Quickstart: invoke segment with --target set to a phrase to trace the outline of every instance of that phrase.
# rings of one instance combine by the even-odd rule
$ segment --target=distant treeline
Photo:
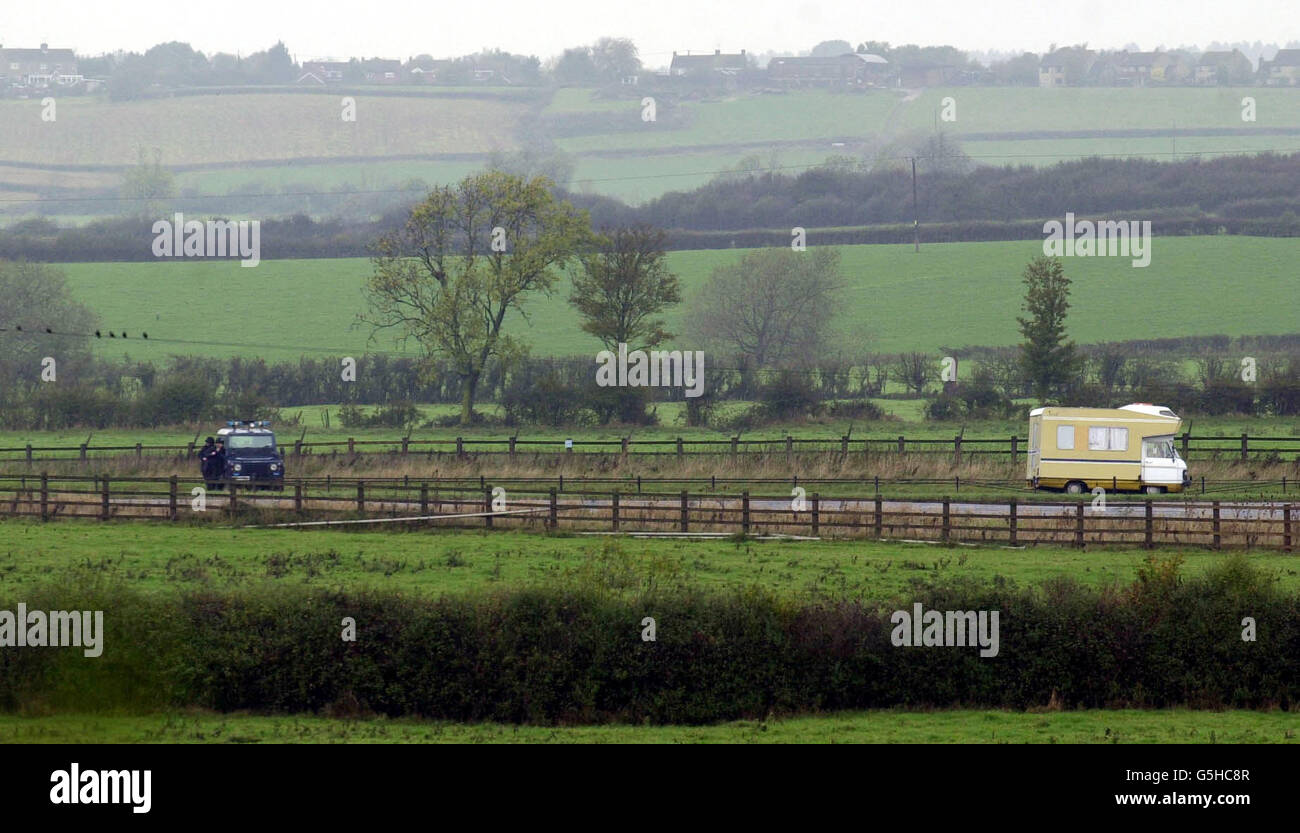
[[[527,358],[508,367],[492,363],[479,386],[480,401],[497,403],[502,415],[491,420],[508,425],[576,426],[614,423],[645,424],[657,422],[656,402],[683,402],[688,424],[736,431],[761,424],[827,416],[869,421],[884,418],[873,398],[927,398],[926,417],[936,420],[1020,418],[1031,389],[1015,347],[954,351],[959,362],[959,382],[942,382],[940,356],[925,353],[869,354],[852,359],[830,355],[801,368],[758,369],[741,360],[718,359],[706,366],[702,396],[687,398],[684,387],[638,388],[598,387],[594,357]],[[174,356],[163,364],[83,357],[60,365],[58,384],[40,383],[38,370],[0,380],[0,428],[30,430],[159,426],[238,418],[281,418],[280,408],[342,404],[337,416],[341,427],[430,428],[455,419],[426,420],[415,404],[460,404],[462,383],[447,363],[378,354],[357,357],[355,381],[343,381],[341,357],[306,357],[272,364],[260,359]],[[1300,416],[1300,335],[1227,340],[1221,351],[1210,348],[1221,336],[1187,340],[1194,353],[1108,344],[1084,346],[1078,376],[1061,392],[1061,401],[1080,406],[1111,407],[1133,401],[1159,402],[1183,414]],[[754,402],[742,411],[718,409],[721,402]],[[1252,359],[1250,374],[1243,374],[1243,356]],[[1268,352],[1262,341],[1285,348]]]
[[[1043,221],[1075,216],[1150,221],[1156,235],[1244,234],[1262,236],[1300,236],[1300,154],[1267,154],[1167,163],[1133,159],[1085,159],[1042,168],[980,167],[966,173],[927,171],[922,163],[917,181],[917,200],[922,239],[930,242],[1041,239]],[[792,227],[815,230],[814,243],[828,244],[909,242],[913,216],[910,168],[863,172],[840,166],[826,166],[796,174],[730,173],[694,190],[670,193],[635,208],[609,197],[563,192],[565,198],[590,212],[594,227],[648,224],[669,230],[671,249],[746,247],[789,245]],[[152,260],[152,218],[100,220],[77,228],[60,228],[44,218],[13,224],[0,237],[0,258],[60,262]],[[314,220],[304,215],[262,221],[262,259],[365,257],[377,235],[404,222],[410,204],[392,207],[377,221]],[[220,200],[191,208],[190,218],[222,211]],[[239,218],[248,219],[247,199],[232,195],[232,203],[244,202]]]

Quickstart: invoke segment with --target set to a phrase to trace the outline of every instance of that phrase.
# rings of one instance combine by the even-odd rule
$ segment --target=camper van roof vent
[[[1120,410],[1127,410],[1154,416],[1158,416],[1177,419],[1177,415],[1169,408],[1148,403],[1131,403],[1120,408]]]

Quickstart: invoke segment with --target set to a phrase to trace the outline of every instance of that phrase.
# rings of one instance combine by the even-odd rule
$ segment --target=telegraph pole
[[[915,253],[920,253],[919,242],[919,212],[917,206],[916,162],[916,157],[910,157],[912,172],[912,180],[914,219],[914,247]]]

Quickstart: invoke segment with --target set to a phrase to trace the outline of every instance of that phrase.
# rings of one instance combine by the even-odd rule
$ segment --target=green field
[[[1030,712],[946,710],[927,712],[884,710],[758,721],[740,721],[709,726],[632,726],[624,725],[553,727],[378,719],[348,720],[306,716],[287,717],[185,713],[144,716],[63,715],[48,717],[0,716],[0,743],[611,743],[1010,743],[1129,744],[1152,743],[1295,743],[1300,725],[1300,717],[1293,712],[1175,710],[1097,710]]]
[[[71,264],[65,267],[72,296],[98,312],[105,328],[150,333],[151,341],[131,340],[126,351],[132,358],[160,360],[170,354],[259,355],[273,361],[319,350],[332,355],[360,355],[367,351],[368,330],[353,325],[364,304],[362,289],[370,264],[364,259],[266,261],[251,270],[234,261]],[[1124,258],[1072,258],[1064,265],[1073,282],[1069,334],[1078,342],[1179,337],[1191,334],[1278,334],[1296,331],[1294,266],[1300,247],[1295,239],[1223,236],[1156,238],[1149,267],[1136,269]],[[846,350],[853,352],[937,351],[944,347],[1018,344],[1017,317],[1023,290],[1020,278],[1025,263],[1042,251],[1038,241],[926,244],[918,256],[909,245],[842,246],[842,270],[848,287],[837,324]],[[577,314],[567,303],[567,280],[550,297],[529,300],[530,324],[517,319],[507,329],[530,345],[535,355],[595,354],[599,343],[579,330]],[[738,249],[671,252],[669,266],[680,275],[685,296],[707,279],[712,269],[742,257]],[[670,329],[681,324],[682,305],[666,314]],[[113,356],[124,353],[122,341],[99,347]],[[384,337],[369,349],[394,350],[391,338]],[[673,346],[697,350],[679,337]]]
[[[7,587],[34,589],[49,582],[89,579],[123,583],[148,592],[170,593],[188,590],[247,590],[266,587],[397,591],[424,596],[592,581],[616,592],[633,592],[645,586],[726,592],[756,586],[802,598],[888,598],[908,588],[913,580],[1005,578],[1025,586],[1064,574],[1088,585],[1131,582],[1147,554],[1143,550],[1043,548],[1012,550],[995,547],[957,550],[893,542],[658,540],[549,536],[528,533],[441,530],[382,532],[226,529],[180,525],[67,521],[51,524],[0,520],[0,578]],[[1294,555],[1260,551],[1247,556],[1251,563],[1274,574],[1282,591],[1300,589],[1300,565]],[[1198,575],[1225,557],[1219,553],[1188,547],[1184,575]],[[1159,557],[1175,558],[1176,549],[1164,548]]]
[[[163,165],[206,165],[207,169],[179,174],[178,186],[200,194],[227,194],[232,188],[304,186],[325,191],[344,185],[359,190],[396,188],[415,176],[433,185],[453,182],[484,163],[491,152],[515,149],[524,139],[553,139],[576,163],[573,187],[640,203],[669,191],[702,185],[709,176],[755,154],[796,170],[834,155],[870,155],[897,139],[942,129],[959,140],[978,163],[1038,165],[1095,154],[1168,159],[1180,155],[1300,150],[1300,135],[1272,135],[1258,131],[1300,128],[1300,91],[1277,88],[1075,88],[962,87],[927,89],[911,96],[892,89],[849,94],[817,90],[736,93],[674,104],[677,94],[659,91],[664,117],[654,122],[641,121],[641,95],[609,100],[583,88],[509,90],[404,88],[399,96],[353,93],[358,107],[355,124],[340,120],[340,92],[203,95],[115,103],[100,97],[60,98],[57,122],[41,122],[39,101],[0,101],[0,193],[11,199],[32,195],[35,188],[103,189],[115,186],[140,149],[161,150]],[[1159,130],[1154,137],[1081,137],[1080,131]],[[1248,95],[1258,102],[1255,122],[1241,121],[1241,100]],[[393,161],[392,156],[468,154],[473,158]],[[1235,135],[1173,137],[1176,132],[1233,128]],[[942,101],[956,100],[956,121],[940,121]],[[285,212],[300,210],[304,202],[285,198]],[[68,170],[60,165],[99,165],[102,170]],[[586,120],[576,128],[563,126],[573,119]],[[7,161],[36,167],[6,167]]]

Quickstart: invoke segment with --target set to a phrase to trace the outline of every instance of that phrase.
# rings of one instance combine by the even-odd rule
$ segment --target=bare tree
[[[919,395],[923,394],[927,386],[937,378],[936,361],[933,357],[925,353],[912,352],[899,354],[896,358],[894,365],[894,380],[901,384],[909,391]]]
[[[692,297],[686,317],[686,330],[693,338],[723,352],[749,358],[755,367],[809,366],[824,351],[843,281],[839,273],[839,250],[826,247],[800,253],[783,248],[755,250],[745,255],[738,263],[716,268],[704,286]]]

